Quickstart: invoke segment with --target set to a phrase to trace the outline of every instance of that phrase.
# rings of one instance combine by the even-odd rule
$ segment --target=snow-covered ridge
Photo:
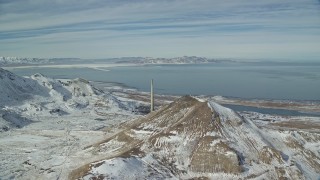
[[[0,100],[0,107],[5,105],[9,105],[13,104],[17,102],[21,102],[27,99],[31,99],[33,95],[46,96],[48,96],[48,91],[35,80],[34,79],[21,77],[14,74],[9,71],[0,68],[0,95],[1,93]]]
[[[0,107],[24,102],[26,100],[34,99],[39,98],[52,98],[56,100],[66,101],[71,98],[75,96],[91,96],[99,93],[90,85],[88,81],[81,79],[77,79],[66,82],[61,82],[61,81],[46,77],[41,74],[35,74],[30,77],[24,77],[18,76],[11,72],[0,68],[0,94],[1,92],[0,101]]]

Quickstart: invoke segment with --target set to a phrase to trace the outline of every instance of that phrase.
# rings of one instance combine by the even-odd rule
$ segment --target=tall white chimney
[[[154,111],[154,97],[153,84],[153,78],[151,81],[151,98],[150,96],[151,100],[151,103],[150,112]]]

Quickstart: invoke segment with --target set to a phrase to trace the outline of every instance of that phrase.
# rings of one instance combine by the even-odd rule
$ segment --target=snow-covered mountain
[[[32,117],[21,117],[23,113],[32,114],[39,114],[48,116],[55,115],[63,115],[76,113],[80,111],[84,108],[93,108],[96,114],[103,113],[104,109],[103,106],[108,106],[115,111],[120,110],[130,111],[135,108],[135,104],[131,103],[130,105],[125,104],[129,102],[123,102],[110,94],[103,93],[94,87],[87,81],[83,79],[65,80],[64,82],[46,77],[40,74],[36,74],[29,77],[24,77],[18,76],[11,72],[0,68],[0,131],[6,131],[12,128],[18,127],[19,128],[24,126],[27,122],[31,122]],[[95,105],[95,101],[100,98],[106,100],[108,99],[108,102],[101,102]]]
[[[87,150],[97,152],[102,159],[85,166],[86,170],[81,167],[69,175],[70,179],[79,178],[88,179],[92,178],[121,179],[208,179],[293,179],[319,179],[320,163],[318,147],[320,138],[319,134],[310,132],[278,130],[257,127],[252,120],[241,117],[235,112],[212,101],[208,102],[185,96],[153,113],[144,118],[129,122],[123,126],[123,130],[100,143],[92,146]]]

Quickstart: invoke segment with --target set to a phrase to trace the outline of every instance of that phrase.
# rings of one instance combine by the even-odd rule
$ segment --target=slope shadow
[[[0,131],[7,131],[11,129],[12,128],[21,128],[28,125],[35,121],[33,121],[25,117],[23,117],[19,114],[15,112],[11,111],[0,111],[0,121],[4,121],[0,123],[3,124],[1,128],[0,126]]]

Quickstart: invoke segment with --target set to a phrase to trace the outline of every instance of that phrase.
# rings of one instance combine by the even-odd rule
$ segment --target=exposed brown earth
[[[292,121],[284,121],[272,123],[270,123],[271,126],[275,126],[284,128],[295,129],[301,129],[314,130],[318,130],[320,133],[320,122],[316,122],[300,121],[296,121],[290,120]]]
[[[299,102],[301,103],[295,102],[282,102],[278,101],[258,100],[252,101],[254,100],[248,100],[228,99],[222,99],[220,100],[216,100],[218,103],[223,104],[239,105],[256,107],[265,108],[282,109],[289,110],[293,110],[311,112],[320,112],[320,104],[318,103],[310,104],[312,103],[307,103]]]
[[[273,148],[265,146],[265,147],[262,148],[259,155],[259,159],[261,159],[261,161],[267,164],[271,164],[272,161],[275,160],[279,163],[283,163],[282,161],[281,152],[280,152],[277,150]]]
[[[240,161],[237,154],[236,154],[235,150],[231,149],[227,144],[221,141],[212,146],[211,144],[215,137],[205,136],[207,137],[202,138],[200,142],[198,143],[198,147],[192,154],[190,166],[191,171],[207,173],[218,172],[237,174],[242,172],[242,169],[240,165]]]

